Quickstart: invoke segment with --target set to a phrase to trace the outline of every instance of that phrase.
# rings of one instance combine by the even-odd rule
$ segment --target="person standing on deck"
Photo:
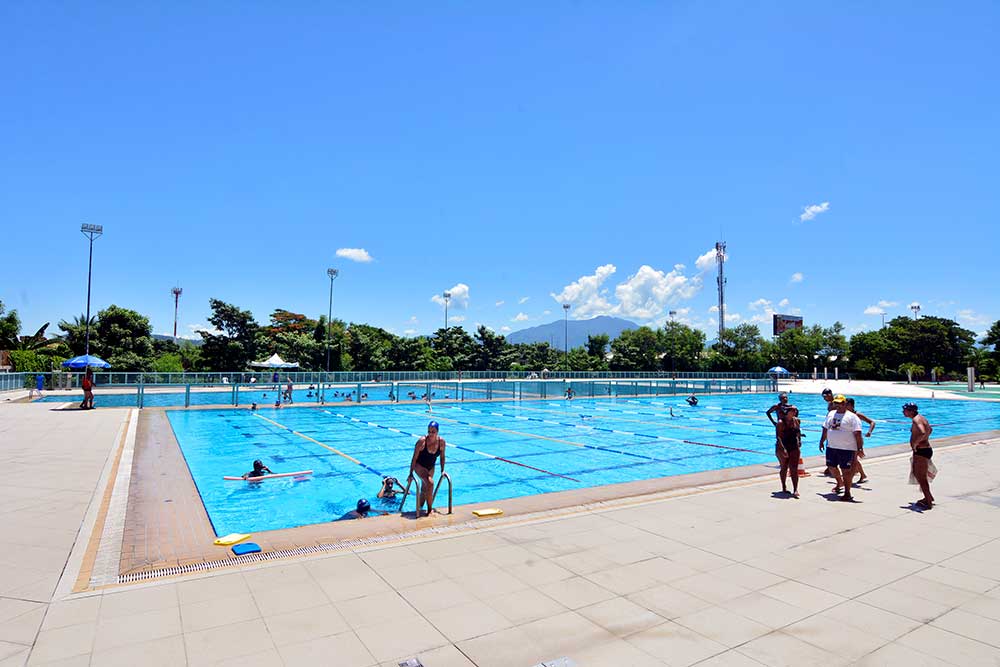
[[[780,425],[789,410],[795,406],[789,404],[788,394],[785,391],[778,394],[778,403],[772,406],[766,411],[766,415],[775,427],[776,431],[775,454],[778,461],[784,466],[785,449],[782,445],[780,438]],[[771,415],[777,412],[777,420]]]
[[[826,461],[829,468],[833,469],[838,486],[834,489],[836,494],[842,486],[844,493],[840,500],[849,502],[853,500],[851,493],[852,470],[856,456],[864,457],[861,421],[855,414],[848,411],[846,399],[841,393],[832,398],[835,411],[830,412],[824,422],[819,447],[820,451],[824,451],[824,442],[826,442]]]
[[[933,508],[934,498],[931,493],[929,484],[928,469],[933,453],[929,438],[933,429],[926,418],[918,413],[918,406],[910,401],[903,406],[903,414],[911,420],[911,430],[910,443],[913,453],[911,467],[914,476],[917,480],[924,497],[917,501],[917,505],[925,509]]]

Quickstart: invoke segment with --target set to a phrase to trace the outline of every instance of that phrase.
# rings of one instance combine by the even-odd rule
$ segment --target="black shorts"
[[[932,458],[933,452],[932,448],[927,447],[925,448],[917,448],[914,450],[914,454],[925,458],[929,460]]]
[[[855,458],[856,452],[851,450],[835,449],[828,446],[826,450],[826,462],[828,467],[838,467],[844,470],[849,470],[853,465]]]

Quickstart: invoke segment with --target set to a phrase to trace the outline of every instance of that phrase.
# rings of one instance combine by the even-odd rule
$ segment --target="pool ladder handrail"
[[[442,472],[435,487],[431,502],[432,506],[435,500],[442,483],[447,479],[448,483],[448,515],[452,514],[453,504],[453,486],[451,476],[446,472]],[[408,480],[400,506],[400,515],[405,514],[405,503],[410,491],[410,487],[417,479],[411,476]]]

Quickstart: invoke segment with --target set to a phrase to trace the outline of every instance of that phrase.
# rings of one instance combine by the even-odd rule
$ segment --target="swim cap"
[[[436,430],[439,430],[439,426],[438,422],[434,421],[430,421],[427,427],[429,431],[432,428]]]
[[[903,410],[910,410],[914,412],[918,412],[918,407],[915,403],[911,402],[906,402],[902,407]]]
[[[255,468],[259,467],[263,467],[263,465],[262,461],[258,459],[259,460],[254,460],[253,465]]]
[[[831,395],[833,394],[832,390],[828,388],[824,388],[821,393],[823,395]]]
[[[787,392],[780,392],[778,395],[779,399],[782,398],[788,398],[788,396]]]
[[[356,509],[358,513],[367,513],[370,509],[370,504],[368,500],[364,499],[360,499],[357,503]]]

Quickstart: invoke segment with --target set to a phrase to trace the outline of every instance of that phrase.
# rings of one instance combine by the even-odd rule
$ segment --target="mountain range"
[[[564,333],[568,329],[569,348],[586,346],[588,335],[607,334],[610,340],[614,340],[625,330],[639,328],[637,324],[628,320],[607,316],[600,316],[587,320],[569,320],[568,324],[560,320],[510,333],[506,337],[508,342],[513,344],[545,342],[557,349],[564,349]]]

